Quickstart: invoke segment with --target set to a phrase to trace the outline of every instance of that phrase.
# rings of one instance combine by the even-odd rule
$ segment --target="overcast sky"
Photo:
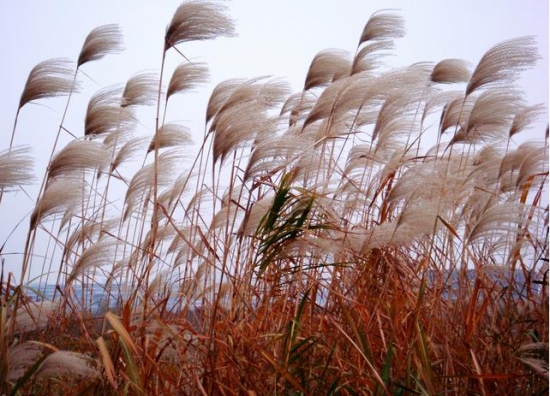
[[[403,66],[422,61],[437,62],[446,58],[460,58],[469,61],[473,68],[488,49],[503,40],[526,35],[535,35],[542,58],[536,68],[525,73],[520,83],[530,104],[543,103],[548,107],[548,0],[475,0],[445,1],[437,0],[399,1],[395,0],[283,1],[234,0],[226,2],[228,13],[236,22],[237,37],[206,42],[183,44],[178,47],[188,58],[207,63],[210,68],[210,83],[177,108],[171,108],[168,120],[182,120],[192,127],[196,142],[200,141],[206,103],[213,87],[221,81],[236,77],[252,77],[269,75],[282,78],[290,83],[293,91],[301,90],[310,62],[316,53],[327,48],[338,48],[354,52],[361,32],[370,15],[379,9],[396,9],[405,20],[407,36],[396,41],[395,56],[388,60],[392,66]],[[110,84],[123,83],[134,73],[144,70],[159,70],[165,30],[181,0],[151,1],[138,0],[128,1],[99,0],[89,1],[58,0],[52,1],[0,0],[0,48],[3,61],[0,76],[0,151],[7,149],[19,98],[30,70],[40,61],[57,57],[77,58],[85,37],[95,27],[109,23],[119,23],[123,32],[126,51],[82,66],[87,76],[80,76],[86,90],[72,104],[67,125],[80,137],[83,133],[83,116],[88,99],[95,91]],[[15,145],[31,144],[37,159],[37,184],[42,180],[44,164],[43,158],[48,158],[62,114],[65,99],[54,99],[26,105],[21,112]],[[32,209],[34,202],[20,194],[16,200],[3,201],[0,210],[0,247],[19,219]],[[7,245],[3,253],[22,252],[24,239],[16,233]],[[168,59],[168,69],[173,68],[183,59],[171,49]],[[154,129],[154,118],[141,120],[147,128]],[[26,218],[23,223],[25,230],[28,223]],[[541,129],[547,124],[543,118]],[[535,135],[543,136],[543,129]]]

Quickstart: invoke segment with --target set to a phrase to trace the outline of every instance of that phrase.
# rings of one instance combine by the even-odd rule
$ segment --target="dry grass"
[[[540,130],[540,139],[519,144],[514,140],[546,111],[541,105],[527,105],[514,83],[518,73],[533,65],[538,57],[532,38],[512,39],[491,48],[472,71],[464,61],[451,59],[387,71],[379,61],[404,33],[402,18],[390,12],[375,13],[365,26],[354,55],[346,51],[323,50],[313,59],[302,92],[291,93],[284,82],[263,78],[221,82],[213,92],[206,111],[205,134],[195,157],[189,160],[190,132],[185,126],[163,120],[172,96],[197,88],[208,77],[207,65],[184,62],[167,79],[166,56],[184,57],[177,46],[185,42],[234,35],[233,25],[222,6],[208,1],[187,1],[177,10],[166,32],[161,74],[137,73],[124,87],[107,87],[91,96],[82,135],[60,150],[55,147],[30,219],[20,285],[12,273],[0,273],[0,394],[164,395],[185,394],[241,395],[544,394],[548,389],[548,200],[548,136]],[[42,62],[31,73],[18,108],[29,102],[76,92],[76,76],[64,60]],[[11,146],[0,157],[2,195],[11,193],[30,181],[28,150]],[[90,32],[76,64],[95,61],[122,48],[118,26],[108,25]],[[135,135],[137,106],[156,105],[156,127],[146,139]],[[45,285],[56,283],[54,301],[32,301]],[[130,177],[119,173],[120,165],[135,159],[143,165]],[[42,265],[43,277],[28,285],[27,274]],[[36,236],[46,238],[55,249],[42,252]],[[46,269],[42,254],[56,259]],[[93,301],[99,292],[105,300]]]

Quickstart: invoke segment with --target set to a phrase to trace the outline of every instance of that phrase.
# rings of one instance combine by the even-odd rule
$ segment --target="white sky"
[[[270,75],[288,80],[294,92],[300,90],[310,63],[316,53],[326,48],[339,48],[354,52],[361,32],[371,14],[381,9],[397,9],[404,18],[407,36],[396,41],[395,56],[389,60],[393,66],[402,66],[421,61],[437,62],[446,58],[460,58],[471,62],[472,70],[487,49],[504,40],[525,35],[536,35],[541,58],[536,68],[525,73],[520,83],[530,104],[544,103],[548,109],[548,37],[548,0],[470,0],[452,1],[430,0],[407,1],[390,0],[290,1],[234,0],[226,3],[229,15],[236,20],[237,37],[205,42],[183,44],[177,47],[190,59],[208,63],[211,83],[170,108],[167,120],[183,120],[192,128],[196,143],[200,141],[206,103],[213,86],[228,78]],[[86,90],[71,103],[67,125],[77,136],[82,136],[84,113],[88,98],[99,89],[114,83],[123,83],[139,70],[159,70],[165,29],[181,1],[109,0],[79,1],[66,0],[44,1],[21,0],[17,1],[0,0],[0,51],[3,61],[0,76],[0,151],[7,149],[19,98],[30,70],[41,61],[57,57],[77,58],[85,37],[93,28],[108,23],[119,23],[123,32],[126,52],[84,65],[82,69],[92,80],[80,75]],[[66,98],[40,101],[39,105],[27,104],[21,112],[15,144],[32,144],[36,158],[37,184],[41,182],[44,167],[55,137]],[[14,227],[32,208],[35,203],[21,194],[2,202],[0,209],[0,247]],[[3,250],[4,254],[22,252],[28,223],[27,217]],[[167,58],[169,72],[184,59],[171,49]],[[6,270],[17,272],[18,256],[6,255]],[[154,130],[154,117],[141,119],[147,129]],[[540,130],[533,133],[542,138],[547,121],[542,118]]]

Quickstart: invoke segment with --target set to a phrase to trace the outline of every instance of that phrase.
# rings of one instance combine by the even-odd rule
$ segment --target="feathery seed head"
[[[29,75],[20,99],[19,106],[20,110],[25,104],[35,100],[46,98],[66,95],[72,92],[78,92],[79,87],[75,78],[75,71],[72,67],[71,62],[65,59],[56,58],[44,61],[36,65],[31,71]]]
[[[109,54],[115,54],[123,51],[122,38],[122,34],[120,28],[117,24],[108,24],[96,28],[91,31],[86,38],[78,58],[77,68],[88,62],[100,59]]]
[[[525,106],[519,109],[516,113],[513,120],[509,131],[508,136],[511,137],[524,130],[538,118],[541,115],[545,113],[545,107],[541,104],[530,106]]]
[[[175,123],[167,123],[162,126],[153,138],[146,153],[149,153],[155,149],[155,145],[158,145],[158,149],[175,146],[182,145],[188,145],[193,143],[189,129],[182,125]]]
[[[535,40],[533,36],[525,36],[504,41],[496,45],[487,51],[482,58],[473,72],[466,88],[466,95],[469,95],[476,90],[484,87],[508,84],[515,80],[519,72],[523,71],[534,66],[539,57],[535,44]]]
[[[96,170],[100,171],[110,164],[111,154],[103,144],[87,140],[76,140],[71,142],[58,153],[50,162],[48,176],[49,179],[61,176],[68,176],[77,170],[81,175],[81,171]]]
[[[158,75],[154,73],[150,73],[144,72],[145,73],[140,73],[133,76],[127,81],[122,96],[121,107],[144,105],[150,105],[154,104],[157,98],[156,94],[158,86]]]
[[[167,100],[174,94],[193,89],[199,84],[208,82],[208,67],[204,64],[181,63],[175,70],[172,76],[167,90],[166,97]]]
[[[304,91],[317,87],[327,85],[334,81],[350,74],[351,62],[349,59],[349,53],[346,51],[334,49],[327,49],[316,54],[309,68],[304,85]]]
[[[380,59],[388,54],[394,48],[394,44],[392,40],[378,40],[367,43],[358,51],[353,60],[351,68],[351,75],[363,72],[370,72],[380,66],[381,62]]]
[[[135,119],[130,109],[126,107],[121,107],[120,104],[121,87],[109,87],[99,91],[93,95],[88,104],[85,120],[85,136],[95,136],[113,132],[119,130],[123,130],[131,128],[135,123]]]
[[[82,380],[97,380],[101,378],[101,372],[95,359],[83,353],[62,350],[58,350],[49,355],[42,363],[37,370],[35,375],[39,378],[66,377]]]
[[[192,0],[185,2],[179,6],[174,15],[171,22],[168,26],[165,36],[165,51],[172,47],[184,42],[213,39],[219,36],[225,36],[229,37],[234,36],[234,22],[225,15],[226,7],[211,1],[197,0]]]
[[[436,64],[431,74],[430,78],[431,82],[448,84],[453,83],[466,82],[470,79],[471,73],[468,67],[468,62],[458,59],[445,59]]]
[[[365,26],[359,40],[358,46],[365,42],[372,40],[382,40],[403,37],[405,33],[404,22],[401,16],[385,11],[379,11],[372,15]]]
[[[15,147],[0,153],[0,190],[6,192],[17,187],[17,186],[31,183],[33,179],[32,169],[33,165],[33,158],[29,155],[30,147],[22,147]]]
[[[81,178],[77,179],[69,178],[59,178],[52,181],[48,186],[31,214],[30,225],[31,230],[37,227],[41,221],[54,214],[59,214],[70,208],[77,208],[82,202],[82,198],[86,193],[86,189]]]

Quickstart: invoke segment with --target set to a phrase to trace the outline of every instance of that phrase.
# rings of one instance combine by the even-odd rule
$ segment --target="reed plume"
[[[191,0],[183,3],[179,6],[166,30],[165,39],[165,51],[183,42],[205,40],[213,39],[220,36],[233,36],[234,32],[233,21],[226,16],[226,10],[223,5],[208,1],[198,0]]]
[[[391,39],[402,37],[405,34],[404,23],[403,19],[398,15],[385,11],[380,11],[375,13],[370,17],[361,34],[359,41],[358,47],[362,44],[369,41]]]
[[[199,84],[204,83],[208,81],[208,69],[205,65],[199,64],[182,63],[176,68],[170,80],[166,94],[166,99],[170,98],[174,94],[193,89]]]
[[[181,3],[165,31],[160,73],[140,72],[123,84],[100,89],[89,98],[82,134],[52,154],[44,184],[30,216],[20,285],[8,271],[0,271],[0,394],[68,393],[118,395],[221,394],[498,394],[545,393],[548,387],[548,301],[548,136],[530,134],[547,111],[543,105],[529,105],[516,77],[538,59],[533,38],[510,39],[488,50],[472,73],[468,62],[453,58],[393,68],[383,62],[405,30],[402,18],[391,11],[375,12],[364,26],[356,48],[317,50],[297,93],[284,81],[264,76],[232,79],[216,84],[206,107],[202,142],[193,147],[194,127],[166,121],[168,102],[201,86],[209,77],[207,65],[188,61],[178,47],[183,43],[234,35],[234,26],[222,3],[194,0]],[[30,78],[19,108],[30,101],[71,92],[68,62],[49,61]],[[26,146],[0,153],[0,189],[11,191],[31,181],[31,158]],[[92,31],[85,42],[76,67],[122,50],[119,26],[106,25]],[[167,76],[171,47],[186,59]],[[12,265],[14,254],[2,243],[0,263]],[[38,276],[38,283],[25,284],[26,276]],[[57,274],[55,286],[48,280]]]
[[[0,190],[6,192],[18,187],[18,186],[32,183],[34,178],[32,170],[33,170],[33,159],[30,153],[30,147],[24,146],[12,148],[11,150],[0,153]]]
[[[77,68],[79,68],[86,63],[100,59],[109,54],[115,54],[123,51],[122,36],[120,28],[117,24],[108,24],[96,28],[91,31],[86,38],[79,54],[77,62]]]
[[[46,218],[56,214],[60,214],[75,207],[82,203],[82,197],[86,195],[86,190],[81,180],[70,178],[61,178],[49,184],[44,193],[33,210],[30,220],[30,228],[34,229]]]
[[[155,73],[147,72],[141,72],[131,77],[126,83],[122,96],[121,107],[144,105],[153,105],[156,100],[156,90],[159,78]]]
[[[496,85],[502,85],[513,82],[520,72],[532,67],[539,58],[535,43],[534,37],[528,36],[504,41],[496,45],[486,52],[474,70],[465,90],[467,96],[476,90],[482,88],[486,88]]]
[[[62,149],[52,160],[49,167],[48,178],[51,179],[58,177],[67,177],[76,172],[82,173],[82,171],[95,170],[100,171],[106,167],[110,162],[110,154],[103,144],[91,141],[81,140],[83,141],[75,140]]]

